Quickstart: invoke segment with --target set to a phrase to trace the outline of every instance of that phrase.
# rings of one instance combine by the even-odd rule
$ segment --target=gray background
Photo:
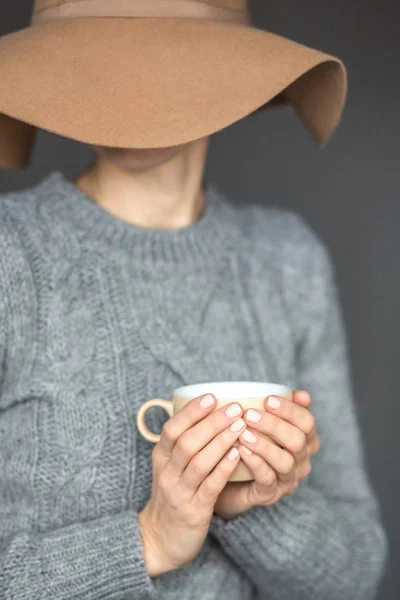
[[[372,480],[381,500],[384,519],[390,540],[391,557],[379,600],[397,600],[400,596],[400,562],[399,467],[398,431],[400,418],[398,369],[400,362],[400,323],[397,313],[400,302],[400,280],[398,272],[400,249],[400,211],[398,193],[400,180],[398,172],[400,125],[400,37],[398,33],[400,18],[400,3],[393,0],[337,0],[329,2],[318,0],[283,0],[269,2],[253,0],[250,6],[256,25],[342,57],[349,70],[349,98],[341,126],[324,150],[318,150],[290,109],[276,109],[268,114],[241,121],[213,136],[206,173],[236,200],[275,204],[292,208],[303,215],[330,247],[336,265],[345,318],[349,332],[356,397]],[[0,171],[0,192],[30,185],[53,169],[63,170],[70,178],[79,173],[91,159],[91,153],[83,144],[40,131],[32,165],[24,172]],[[24,27],[29,21],[30,0],[0,0],[0,35]]]

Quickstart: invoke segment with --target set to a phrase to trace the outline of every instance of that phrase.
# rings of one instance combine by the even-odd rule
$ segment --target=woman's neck
[[[163,229],[186,227],[198,221],[203,211],[204,205],[204,191],[203,182],[207,145],[194,143],[184,147],[183,151],[163,163],[141,170],[133,170],[121,169],[97,154],[93,164],[73,182],[104,209],[121,220],[143,227]]]

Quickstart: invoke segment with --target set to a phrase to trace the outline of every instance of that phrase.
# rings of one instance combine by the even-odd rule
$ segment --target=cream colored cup
[[[231,381],[229,382],[220,382],[202,383],[179,387],[172,392],[172,401],[159,398],[146,401],[140,408],[137,415],[137,424],[139,431],[144,438],[151,442],[158,442],[161,436],[150,431],[145,423],[145,416],[150,407],[160,407],[166,410],[171,417],[187,404],[192,399],[210,392],[217,398],[215,410],[236,400],[244,409],[253,408],[265,411],[264,404],[265,398],[270,395],[278,395],[292,400],[292,389],[284,385],[266,382],[240,381]],[[241,459],[228,481],[246,481],[254,479],[253,473]]]

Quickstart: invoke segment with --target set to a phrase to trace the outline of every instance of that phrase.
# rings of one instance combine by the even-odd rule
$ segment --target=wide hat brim
[[[178,145],[212,134],[265,106],[275,98],[291,104],[317,143],[323,146],[339,122],[347,91],[346,70],[341,60],[278,35],[252,27],[232,23],[190,18],[143,18],[87,17],[47,22],[26,28],[0,38],[0,166],[19,168],[28,163],[37,127],[89,144],[128,148],[152,148]]]

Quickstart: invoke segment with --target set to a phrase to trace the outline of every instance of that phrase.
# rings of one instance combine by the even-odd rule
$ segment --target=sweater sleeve
[[[145,567],[141,540],[136,512],[128,511],[121,514],[103,517],[89,522],[76,524],[48,533],[21,532],[10,539],[0,541],[0,597],[9,600],[85,600],[124,600],[131,597],[137,600],[146,600],[154,597],[156,588]]]
[[[128,511],[121,514],[111,515],[44,533],[22,530],[7,536],[4,532],[8,530],[7,524],[1,521],[5,514],[0,491],[0,598],[6,600],[123,600],[130,598],[137,600],[147,600],[154,596],[157,580],[150,578],[145,567],[143,549],[136,511]],[[11,251],[12,239],[0,217],[0,436],[2,431],[2,415],[8,407],[1,402],[2,392],[2,381],[5,371],[11,326],[18,307],[19,273],[23,270],[18,261],[23,259],[16,253]]]
[[[309,478],[302,481],[294,494],[283,498],[274,505],[267,507],[258,506],[227,523],[214,513],[210,531],[233,562],[245,573],[258,589],[260,598],[278,600],[308,598],[321,598],[333,600],[368,600],[375,597],[387,555],[387,540],[381,521],[379,504],[368,478],[354,399],[347,338],[333,263],[327,248],[310,228],[307,235],[311,239],[313,247],[307,262],[308,275],[302,274],[302,292],[296,291],[303,298],[296,310],[296,323],[301,330],[298,335],[297,388],[308,391],[312,399],[312,410],[316,419],[321,441],[321,450],[312,460],[313,469]]]

